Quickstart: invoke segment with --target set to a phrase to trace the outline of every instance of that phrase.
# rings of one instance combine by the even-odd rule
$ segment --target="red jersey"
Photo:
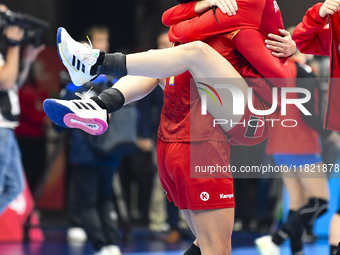
[[[284,29],[283,22],[279,6],[275,0],[237,0],[238,10],[235,16],[229,16],[222,13],[218,8],[216,11],[216,18],[212,10],[207,11],[202,14],[196,14],[194,8],[197,1],[175,6],[164,12],[162,19],[163,23],[167,26],[170,26],[169,39],[173,42],[188,42],[196,40],[203,40],[207,38],[218,34],[227,33],[237,30],[247,28],[259,30],[266,36],[270,33],[279,35],[278,29]]]
[[[287,78],[291,77],[290,69],[282,64],[285,60],[276,58],[272,56],[271,51],[266,48],[264,43],[265,35],[252,28],[260,27],[264,23],[263,27],[269,27],[267,19],[263,21],[260,14],[254,16],[254,25],[250,26],[241,25],[239,27],[235,26],[230,29],[227,28],[228,23],[224,21],[228,16],[217,10],[217,17],[222,25],[223,22],[222,31],[215,30],[217,22],[211,10],[199,16],[194,12],[194,5],[196,2],[178,5],[165,12],[163,16],[163,23],[170,24],[175,21],[179,21],[195,16],[197,17],[189,21],[183,21],[175,26],[181,26],[181,23],[190,22],[193,26],[189,29],[184,31],[196,34],[197,38],[190,38],[194,40],[206,38],[204,41],[216,50],[229,61],[240,74],[246,78],[256,78],[249,81],[249,85],[253,87],[254,91],[265,101],[272,104],[272,85],[263,79],[257,79],[262,77],[271,78],[285,78],[283,79],[272,79],[276,86],[282,87],[288,84]],[[186,141],[195,140],[206,140],[207,137],[216,137],[223,138],[219,135],[213,135],[211,130],[206,130],[206,128],[211,129],[212,117],[209,115],[211,119],[206,118],[206,122],[199,131],[191,133],[196,135],[190,139],[189,133],[189,122],[190,102],[187,102],[186,106],[183,105],[183,98],[190,98],[190,88],[169,88],[167,85],[164,91],[165,99],[161,120],[159,135],[162,140],[168,139],[172,140],[179,139],[177,135],[181,133],[180,140]],[[244,3],[239,5],[239,10],[236,17],[241,13],[240,17],[248,22],[252,19],[246,19],[245,13],[241,7],[245,7],[246,12],[253,11],[255,5],[265,13],[269,12],[273,13],[271,24],[272,28],[271,33],[277,33],[279,28],[283,28],[282,20],[280,10],[275,8],[276,1],[269,0],[265,1],[250,1],[250,5]],[[175,87],[180,86],[188,86],[191,76],[188,72],[185,76],[180,75],[175,77]],[[172,118],[176,115],[170,110],[179,111],[179,109],[173,107],[180,104],[173,104],[180,99],[182,117],[183,118]],[[199,118],[200,98],[197,97],[196,109],[191,108],[194,113],[195,118]],[[240,27],[244,28],[231,40],[231,34],[225,34]],[[212,32],[208,33],[209,29],[205,25],[206,31],[198,24],[203,23],[209,25]],[[249,38],[253,38],[251,43],[255,47],[249,47]],[[169,35],[171,39],[173,29],[170,29]],[[176,126],[176,129],[168,128]],[[177,89],[179,93],[174,93]],[[178,78],[181,82],[177,83]],[[185,137],[181,134],[187,134]],[[204,35],[202,38],[201,31]]]
[[[327,107],[324,122],[324,127],[331,130],[340,131],[340,102],[339,98],[340,90],[340,66],[339,51],[340,37],[339,33],[340,27],[340,16],[338,12],[333,15],[328,17],[321,18],[319,14],[320,9],[323,3],[318,3],[308,10],[301,23],[296,28],[293,34],[293,38],[297,45],[297,48],[302,52],[307,54],[324,55],[329,55],[331,60],[330,71],[330,79],[329,83]],[[327,23],[329,17],[329,26]]]
[[[48,98],[47,92],[40,88],[29,84],[25,84],[19,91],[19,97],[20,107],[21,111],[19,121],[19,126],[15,130],[16,135],[20,136],[39,137],[45,137],[44,126],[44,121],[47,117],[44,111],[42,106],[44,100]]]
[[[201,114],[201,100],[197,90],[192,89],[190,90],[190,86],[197,86],[193,83],[190,83],[191,75],[188,71],[177,76],[166,79],[166,85],[164,89],[164,103],[161,114],[160,124],[158,132],[158,135],[161,140],[165,142],[179,142],[202,141],[214,140],[215,141],[227,141],[225,134],[219,126],[213,127],[213,118],[210,114],[204,115]],[[190,118],[195,118],[195,121],[190,122]]]
[[[300,110],[294,105],[288,103],[287,108],[286,116],[280,116],[280,122],[285,119],[291,119],[295,120],[298,124],[294,127],[284,127],[277,121],[268,140],[267,147],[267,154],[296,154],[294,155],[314,154],[321,153],[320,142],[320,138],[319,134],[316,130],[306,123],[302,117]],[[297,77],[297,62],[290,60],[292,61],[288,61],[288,65],[291,69],[293,73],[294,77]],[[297,99],[299,94],[295,93],[288,93],[286,98],[293,99]],[[296,80],[294,78],[288,87],[296,87]]]

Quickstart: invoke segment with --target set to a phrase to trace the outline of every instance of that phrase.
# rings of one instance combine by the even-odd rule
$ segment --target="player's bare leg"
[[[215,254],[220,255],[229,255],[231,252],[231,237],[233,228],[234,220],[234,208],[223,208],[225,209],[202,210],[190,210],[190,217],[197,236],[197,240],[200,248],[203,255]]]
[[[178,46],[170,49],[152,50],[147,52],[125,55],[119,53],[107,54],[101,53],[96,50],[74,41],[63,28],[59,28],[57,37],[59,55],[65,65],[69,70],[72,80],[76,85],[80,85],[85,82],[96,77],[99,74],[105,74],[120,77],[127,75],[138,76],[144,76],[154,78],[160,78],[169,77],[190,71],[194,78],[229,78],[234,80],[233,84],[243,93],[244,99],[243,110],[247,102],[248,85],[230,63],[216,51],[208,45],[202,42],[198,41]],[[233,105],[232,95],[229,90],[223,90],[219,93],[222,100],[223,107],[215,107],[213,100],[208,97],[207,104],[207,109],[214,118],[231,119],[234,123],[239,121],[243,115],[233,115]],[[228,125],[223,125],[224,131],[229,131],[232,127]],[[78,59],[80,63],[78,66]],[[208,84],[213,86],[215,84]]]
[[[289,197],[289,206],[290,210],[296,211],[297,210],[303,206],[307,201],[305,195],[302,184],[298,178],[283,178],[284,186],[286,187]]]
[[[234,221],[234,208],[223,208],[225,209],[203,210],[182,210],[190,228],[196,237],[196,239],[193,244],[200,248],[202,254],[230,254],[231,250],[231,237]]]

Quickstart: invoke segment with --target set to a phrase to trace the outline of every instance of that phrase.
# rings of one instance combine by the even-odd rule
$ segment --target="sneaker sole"
[[[262,251],[261,250],[259,242],[256,240],[255,240],[254,244],[255,242],[255,247],[259,254],[262,255],[263,255]]]
[[[60,59],[64,65],[67,69],[71,77],[72,82],[77,86],[80,86],[84,83],[79,82],[79,80],[77,77],[77,73],[78,71],[74,69],[74,67],[69,63],[64,54],[64,50],[63,50],[61,41],[62,33],[62,29],[60,26],[57,31],[57,47],[58,55]]]
[[[84,118],[79,116],[66,106],[58,103],[55,99],[48,99],[44,101],[43,106],[45,112],[50,119],[56,124],[63,127],[68,128],[75,128],[80,129],[92,135],[100,135],[104,133],[107,129],[107,124],[104,120],[97,118]],[[98,127],[95,129],[92,127]]]

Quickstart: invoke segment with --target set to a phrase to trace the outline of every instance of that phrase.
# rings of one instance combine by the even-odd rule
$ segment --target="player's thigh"
[[[283,181],[286,188],[288,192],[289,196],[290,205],[289,206],[291,210],[297,210],[303,206],[307,201],[306,200],[304,188],[299,178],[283,178]]]
[[[299,176],[302,184],[305,190],[308,197],[313,197],[320,198],[326,200],[330,199],[329,198],[329,192],[327,174],[320,170],[324,166],[323,162],[318,162],[320,163],[314,163],[307,166],[303,166],[301,169]]]
[[[190,210],[188,209],[183,209],[185,210],[181,210],[186,219],[187,222],[193,234],[196,236],[196,232],[191,218]]]
[[[308,197],[318,198],[323,199],[328,201],[329,200],[329,196],[328,181],[326,178],[302,178],[303,185],[306,190]]]

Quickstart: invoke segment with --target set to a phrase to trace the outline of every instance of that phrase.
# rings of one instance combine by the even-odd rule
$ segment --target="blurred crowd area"
[[[21,223],[23,234],[18,237],[13,234],[13,240],[34,238],[29,229],[64,228],[68,229],[67,236],[70,241],[86,240],[87,235],[92,235],[93,245],[100,247],[103,234],[111,243],[118,244],[131,241],[131,231],[135,228],[146,228],[159,239],[169,243],[176,243],[185,238],[193,239],[182,214],[173,204],[168,202],[159,181],[157,171],[156,152],[157,132],[163,100],[162,88],[157,88],[145,98],[124,108],[110,117],[110,129],[102,137],[93,137],[78,130],[66,130],[52,124],[43,113],[42,106],[43,100],[50,97],[57,98],[72,99],[76,98],[75,91],[87,97],[95,95],[115,82],[114,78],[102,77],[82,87],[77,87],[71,83],[69,76],[58,58],[56,47],[49,44],[32,65],[28,77],[19,92],[19,98],[21,110],[20,124],[15,131],[21,151],[23,164],[28,186],[34,206]],[[234,186],[236,202],[235,231],[249,231],[268,234],[278,227],[283,217],[283,185],[280,179],[267,178],[249,179],[234,179]],[[137,1],[133,19],[135,31],[133,46],[117,49],[110,45],[113,39],[121,36],[117,33],[112,35],[109,22],[105,26],[85,23],[83,27],[91,30],[77,31],[79,40],[85,39],[85,35],[89,35],[94,46],[106,51],[112,50],[137,51],[142,49],[171,47],[166,30],[158,20],[163,10],[173,5],[173,1]],[[249,147],[232,146],[230,164],[237,167],[267,164],[275,164],[270,155],[266,155],[266,141],[258,145]],[[327,97],[329,66],[329,59],[325,57],[316,57],[308,63],[317,77],[320,87],[320,111],[324,113]],[[14,225],[5,214],[0,217],[2,224],[6,221],[10,227]],[[157,4],[158,16],[152,14]],[[102,229],[108,225],[112,229]]]

